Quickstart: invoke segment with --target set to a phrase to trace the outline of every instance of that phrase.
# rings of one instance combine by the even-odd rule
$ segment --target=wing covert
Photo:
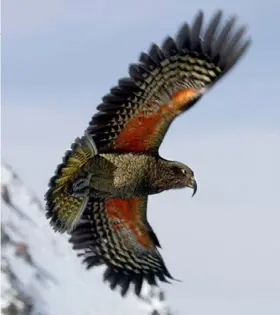
[[[192,107],[203,94],[209,88],[226,73],[231,69],[248,48],[250,40],[244,40],[245,26],[235,27],[236,18],[229,19],[221,26],[222,11],[218,11],[212,18],[204,32],[202,30],[204,18],[204,14],[200,11],[197,15],[192,25],[186,23],[182,25],[175,39],[167,37],[160,49],[156,44],[152,44],[150,51],[146,53],[141,53],[138,64],[132,64],[129,68],[129,78],[119,80],[118,86],[113,87],[108,95],[104,96],[103,101],[97,108],[99,112],[92,117],[87,130],[92,136],[97,144],[99,152],[144,152],[157,153],[160,145],[172,121],[179,115]]]

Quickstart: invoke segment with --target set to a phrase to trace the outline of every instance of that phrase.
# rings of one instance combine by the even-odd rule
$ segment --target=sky
[[[164,286],[171,305],[180,314],[197,315],[208,314],[275,315],[280,313],[280,229],[280,200],[279,189],[280,131],[279,58],[280,44],[278,30],[280,26],[279,13],[280,5],[278,0],[246,1],[188,1],[144,0],[135,2],[126,0],[117,1],[27,0],[19,2],[15,0],[3,0],[2,12],[2,158],[16,169],[30,186],[43,198],[49,178],[74,139],[82,134],[101,99],[120,78],[127,76],[128,63],[136,62],[141,51],[147,51],[153,41],[160,45],[167,35],[175,35],[182,23],[191,21],[199,8],[205,11],[207,21],[216,9],[223,9],[226,17],[234,14],[238,15],[240,23],[248,24],[248,33],[254,41],[247,53],[232,71],[202,98],[192,110],[182,116],[173,124],[160,149],[160,154],[166,158],[182,161],[194,169],[199,186],[196,196],[190,199],[191,191],[183,190],[162,193],[149,199],[149,219],[162,244],[162,254],[171,273],[184,282]]]
[[[144,310],[151,309],[150,305],[140,305],[135,310],[135,299],[130,298],[126,303],[119,303],[123,300],[120,295],[112,291],[106,285],[100,285],[102,276],[100,271],[89,274],[76,256],[75,252],[69,249],[66,235],[55,234],[45,223],[45,215],[32,200],[34,196],[24,182],[14,180],[13,175],[9,168],[1,166],[1,183],[7,187],[12,204],[16,207],[17,211],[3,203],[1,207],[1,233],[3,224],[4,232],[8,234],[12,242],[8,245],[1,247],[1,308],[9,303],[10,297],[16,295],[15,291],[10,289],[10,284],[22,287],[23,292],[31,298],[34,307],[33,314],[54,315],[78,315],[116,315],[129,314],[142,315]],[[25,244],[32,259],[33,265],[28,264],[14,254],[17,242]],[[7,281],[2,265],[7,261],[15,275],[16,281]],[[106,297],[106,303],[100,301],[100,296]],[[113,309],[112,305],[119,305]]]

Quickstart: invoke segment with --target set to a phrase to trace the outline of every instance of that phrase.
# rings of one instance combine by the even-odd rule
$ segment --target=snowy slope
[[[131,293],[125,300],[116,292],[112,292],[107,286],[102,283],[102,273],[97,269],[90,271],[86,271],[76,256],[67,240],[67,236],[54,233],[49,226],[45,217],[44,208],[34,193],[27,188],[10,166],[3,164],[1,189],[2,197],[2,224],[1,228],[2,256],[2,309],[6,307],[13,298],[19,303],[23,303],[15,298],[19,290],[24,298],[32,300],[33,310],[24,314],[59,315],[64,314],[71,315],[128,314],[166,314],[164,303],[157,297],[150,297],[147,292],[146,302],[136,299]],[[160,313],[154,313],[156,309],[161,310]]]

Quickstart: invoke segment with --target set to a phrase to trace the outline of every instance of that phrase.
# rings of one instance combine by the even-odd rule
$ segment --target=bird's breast
[[[143,195],[147,195],[146,189],[146,185],[149,167],[150,162],[150,158],[144,155],[128,153],[129,154],[108,154],[103,156],[114,165],[112,173],[112,184],[110,188],[111,193],[115,196],[126,198],[130,198],[136,196]]]

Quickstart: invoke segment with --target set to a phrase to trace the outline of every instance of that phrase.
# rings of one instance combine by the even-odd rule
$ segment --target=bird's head
[[[194,173],[191,168],[184,164],[180,162],[174,161],[169,161],[162,159],[161,169],[157,183],[160,187],[162,183],[162,188],[167,189],[176,189],[188,187],[193,189],[193,197],[197,190],[197,184],[194,175]]]
[[[193,189],[193,195],[191,196],[194,196],[197,190],[197,184],[194,175],[194,173],[191,168],[184,164],[179,162],[174,162],[170,163],[170,168],[171,172],[170,175],[173,186],[173,188],[183,188],[187,187]]]

